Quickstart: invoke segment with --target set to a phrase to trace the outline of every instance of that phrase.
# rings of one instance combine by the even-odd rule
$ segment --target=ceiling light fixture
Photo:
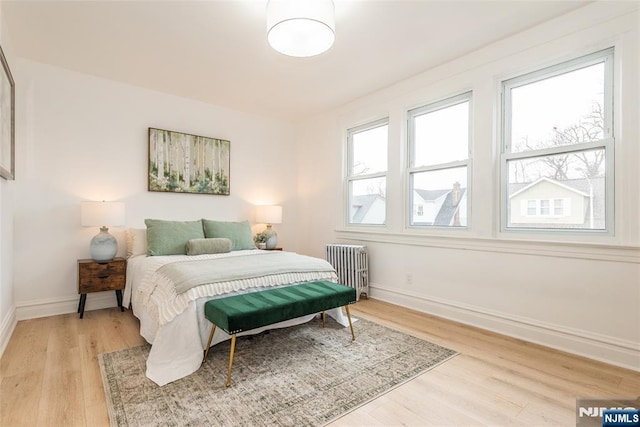
[[[333,45],[335,38],[335,26],[334,5],[332,0],[269,0],[267,4],[267,32],[269,44],[277,51],[286,55],[296,57],[309,57],[323,53]]]

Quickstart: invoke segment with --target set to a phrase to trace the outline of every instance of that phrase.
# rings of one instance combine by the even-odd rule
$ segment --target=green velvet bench
[[[356,302],[356,289],[327,281],[315,281],[301,284],[231,296],[211,300],[205,303],[204,307],[205,317],[212,323],[212,327],[204,356],[203,363],[206,361],[216,327],[220,328],[232,337],[231,344],[226,387],[231,387],[231,374],[237,333],[250,330],[307,315],[322,312],[323,328],[325,323],[325,310],[345,306],[353,341],[355,339],[348,305]]]

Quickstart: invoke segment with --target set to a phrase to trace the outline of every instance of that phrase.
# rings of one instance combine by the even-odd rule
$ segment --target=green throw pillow
[[[231,240],[227,238],[206,238],[202,239],[194,239],[187,241],[186,248],[187,255],[215,254],[220,253],[226,253],[231,251],[232,245]]]
[[[250,249],[256,249],[253,238],[250,226],[248,221],[240,222],[226,222],[203,219],[202,221],[205,235],[208,238],[227,238],[231,240],[232,244],[231,251]]]
[[[151,256],[166,255],[186,254],[186,245],[189,240],[201,238],[205,237],[201,221],[170,221],[151,219],[145,219],[145,223],[147,227],[147,254]]]

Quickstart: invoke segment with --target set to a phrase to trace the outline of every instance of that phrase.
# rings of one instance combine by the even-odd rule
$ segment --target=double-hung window
[[[347,217],[348,224],[384,225],[386,218],[386,201],[388,130],[388,119],[384,119],[347,130],[348,162],[347,184],[348,188]]]
[[[503,145],[501,158],[502,176],[502,229],[585,230],[608,231],[613,229],[613,153],[614,145],[613,122],[613,48],[511,79],[503,82]]]
[[[470,118],[471,92],[408,111],[409,166],[408,170],[409,192],[409,224],[413,226],[436,227],[466,227],[468,223],[468,215],[470,204],[469,182],[470,146]]]

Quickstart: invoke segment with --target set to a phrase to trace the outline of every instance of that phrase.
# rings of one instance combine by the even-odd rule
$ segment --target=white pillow
[[[142,229],[129,228],[125,230],[126,235],[127,253],[127,258],[134,256],[147,254],[147,229]]]

